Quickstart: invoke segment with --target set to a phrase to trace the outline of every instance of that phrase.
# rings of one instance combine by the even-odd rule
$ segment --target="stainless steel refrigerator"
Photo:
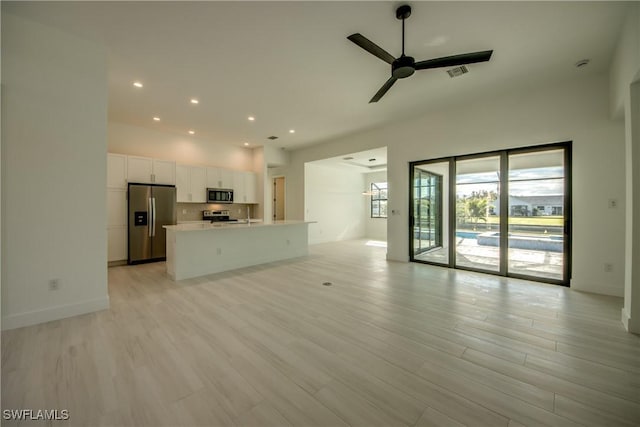
[[[166,259],[166,231],[162,226],[176,224],[177,215],[176,206],[176,186],[141,184],[129,183],[128,188],[128,234],[129,238],[128,263],[133,264],[145,262],[158,261]]]

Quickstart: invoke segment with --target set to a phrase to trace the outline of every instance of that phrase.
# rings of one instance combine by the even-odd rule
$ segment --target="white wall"
[[[257,200],[262,202],[256,205],[253,211],[257,218],[270,218],[270,215],[265,210],[264,198],[268,191],[268,186],[267,169],[265,159],[265,151],[263,147],[257,147],[252,150],[252,166],[251,170],[255,173],[257,178],[256,187],[256,194]]]
[[[370,206],[371,200],[371,196],[365,196],[366,203],[365,212],[365,237],[375,240],[386,241],[387,239],[387,218],[371,218]],[[365,189],[371,189],[371,183],[380,182],[387,182],[387,174],[385,170],[380,172],[364,173]]]
[[[105,52],[101,47],[58,30],[16,17],[3,10],[2,17],[2,209],[2,329],[8,329],[107,308],[109,304],[107,291],[106,186],[107,77]],[[59,291],[48,291],[48,281],[54,278],[59,279]]]
[[[263,148],[265,153],[265,161],[268,167],[272,167],[287,166],[289,159],[289,152],[283,149],[266,144],[265,144]]]
[[[315,164],[306,164],[304,176],[305,188],[300,200],[304,200],[305,220],[318,222],[309,226],[309,244],[363,238],[365,233],[366,198],[362,195],[365,185],[363,174],[354,170],[336,168]],[[287,177],[285,182],[287,183],[292,180]]]
[[[573,155],[573,288],[618,296],[623,295],[624,237],[624,126],[609,118],[609,87],[607,76],[581,76],[577,70],[576,78],[553,86],[496,94],[489,98],[470,101],[455,108],[428,113],[423,116],[292,152],[287,174],[287,216],[292,219],[303,219],[303,208],[299,201],[304,199],[304,162],[337,156],[382,146],[388,146],[388,174],[390,205],[398,214],[388,217],[388,259],[408,261],[408,162],[413,161],[570,140],[574,140]],[[620,201],[618,209],[610,210],[606,205],[611,197]],[[604,262],[614,263],[613,273],[604,273]]]
[[[640,333],[640,184],[640,114],[640,3],[633,3],[628,13],[613,58],[610,76],[610,90],[611,112],[614,117],[624,118],[625,132],[625,145],[626,201],[625,222],[626,226],[625,241],[625,273],[624,306],[622,312],[622,322],[629,331]]]
[[[248,171],[254,169],[251,149],[223,144],[184,135],[173,134],[116,122],[108,122],[108,151],[114,153],[152,157],[167,160],[174,160],[180,163],[221,167],[231,169]]]
[[[610,72],[610,109],[612,117],[624,118],[625,104],[629,96],[629,86],[636,76],[636,74],[640,69],[640,3],[636,2],[630,4],[612,62]]]

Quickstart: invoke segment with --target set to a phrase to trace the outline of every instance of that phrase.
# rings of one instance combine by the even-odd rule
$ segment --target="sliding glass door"
[[[565,150],[554,150],[536,151],[509,155],[508,162],[509,214],[508,225],[508,271],[514,275],[530,276],[560,280],[564,277],[565,263],[565,242],[566,200],[565,191],[566,185]]]
[[[499,208],[500,182],[500,156],[484,156],[462,160],[457,160],[455,164],[456,172],[456,217],[455,240],[456,245],[455,266],[469,268],[477,270],[496,272],[500,271],[500,218],[496,213]]]
[[[462,156],[411,163],[410,246],[411,261],[419,262],[567,285],[570,278],[571,182],[571,142]]]
[[[412,192],[411,239],[411,249],[412,257],[421,260],[441,264],[447,264],[449,259],[448,236],[442,231],[447,229],[446,224],[448,217],[448,195],[445,190],[448,186],[449,164],[445,163],[437,163],[418,165],[412,169]]]

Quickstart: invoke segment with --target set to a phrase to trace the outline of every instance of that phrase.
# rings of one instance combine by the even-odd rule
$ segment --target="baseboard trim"
[[[102,310],[109,308],[109,295],[105,297],[81,302],[77,303],[58,306],[5,316],[2,319],[2,330],[14,329],[18,328],[70,317]]]
[[[629,331],[629,326],[630,318],[623,307],[621,310],[621,320],[628,333]]]
[[[613,285],[606,285],[608,286],[598,285],[590,282],[579,280],[572,278],[570,281],[570,288],[575,291],[578,291],[610,296],[619,297],[624,297],[624,286],[622,285],[617,286]]]
[[[623,307],[621,310],[621,320],[627,332],[635,334],[640,334],[640,326],[639,322],[634,322],[637,317],[631,318],[628,314]]]

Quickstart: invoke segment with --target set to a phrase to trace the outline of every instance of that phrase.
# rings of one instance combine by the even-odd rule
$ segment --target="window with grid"
[[[371,218],[387,218],[387,182],[380,182],[378,183],[371,183]]]

